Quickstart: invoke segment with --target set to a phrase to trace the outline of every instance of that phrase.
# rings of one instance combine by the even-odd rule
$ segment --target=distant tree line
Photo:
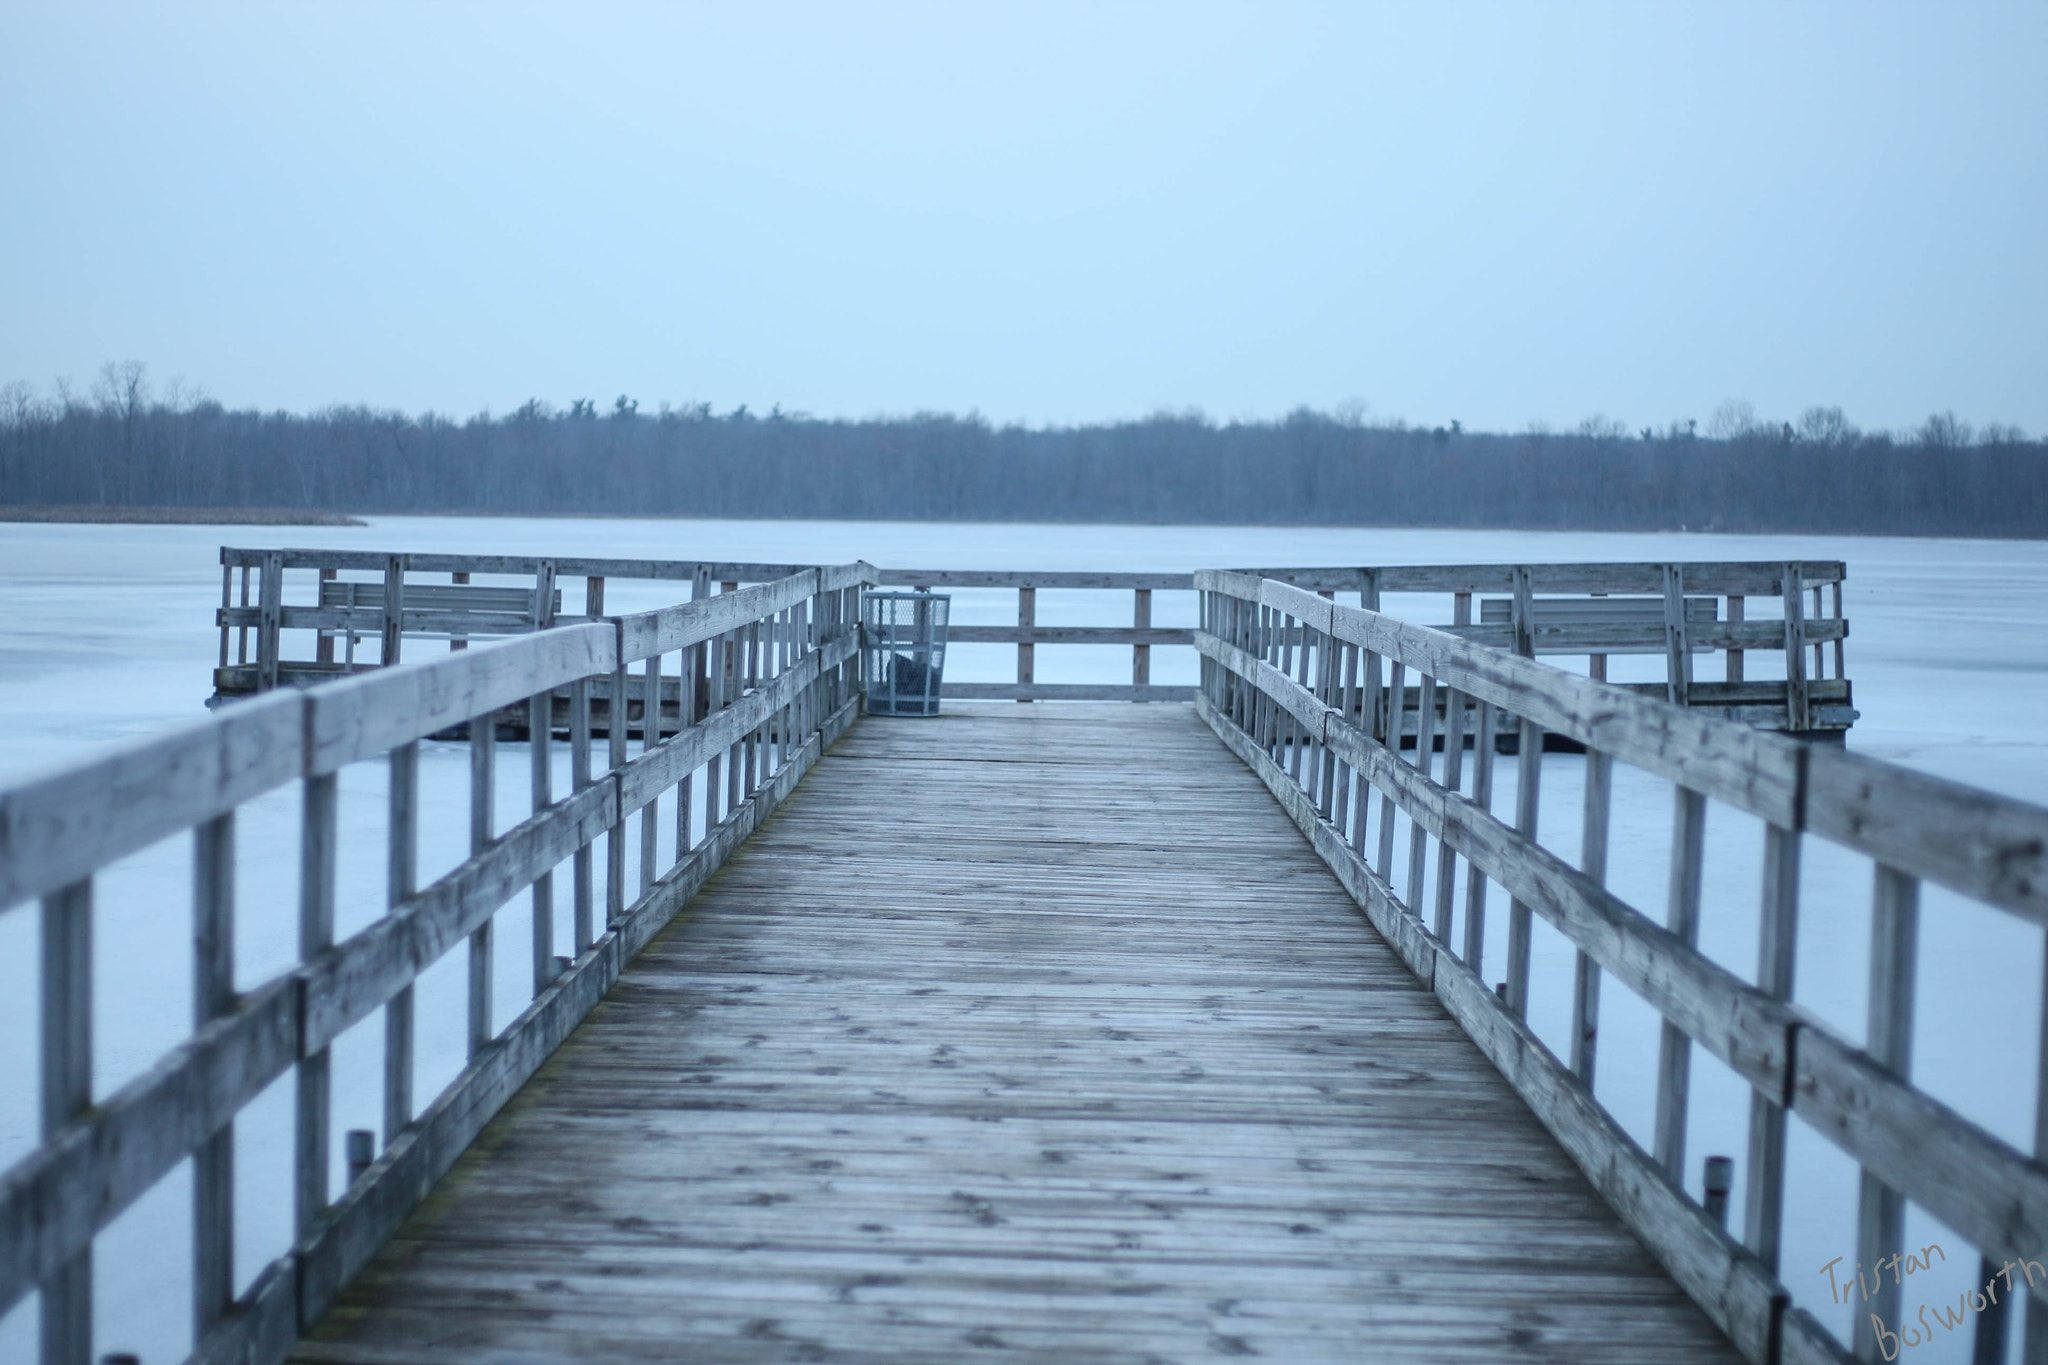
[[[1632,430],[1601,416],[1562,432],[1487,433],[1373,420],[1358,404],[1331,414],[1301,408],[1277,420],[1216,423],[1194,412],[1069,427],[994,426],[976,415],[923,414],[850,420],[667,404],[651,415],[623,395],[606,409],[583,398],[560,410],[535,399],[507,415],[460,419],[342,406],[307,414],[233,409],[176,387],[155,392],[140,363],[108,365],[89,391],[0,387],[0,503],[311,508],[330,511],[1235,524],[1404,525],[1542,529],[1699,530],[2037,537],[2048,534],[2048,444],[2001,425],[1976,431],[1946,412],[1905,433],[1857,431],[1836,408],[1812,408],[1794,421],[1762,421],[1746,403],[1726,403],[1706,421]]]

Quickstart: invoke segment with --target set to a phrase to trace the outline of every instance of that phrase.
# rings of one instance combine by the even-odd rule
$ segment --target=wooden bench
[[[1584,596],[1531,598],[1537,653],[1659,654],[1666,651],[1664,598],[1644,596]],[[1718,621],[1718,598],[1709,596],[1686,597],[1685,616],[1689,636],[1695,633],[1689,628]],[[1479,601],[1481,626],[1506,627],[1512,624],[1513,598],[1483,598]],[[1696,653],[1712,648],[1694,638],[1691,648]]]
[[[543,613],[534,588],[404,583],[399,606],[407,622],[402,634],[415,638],[443,638],[463,643],[472,635],[526,634],[559,617],[562,593],[556,588]],[[319,609],[324,613],[361,614],[361,620],[345,619],[338,627],[347,640],[346,663],[352,666],[356,641],[361,635],[379,633],[383,627],[387,591],[384,581],[323,580],[319,586]]]

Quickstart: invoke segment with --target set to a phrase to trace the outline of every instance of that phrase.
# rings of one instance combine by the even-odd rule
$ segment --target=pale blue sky
[[[1223,418],[1362,399],[1383,414],[1501,429],[1607,413],[1638,426],[1696,416],[1737,395],[1772,417],[1831,402],[1866,426],[1907,426],[1933,411],[2048,428],[2048,4],[833,5],[109,5],[16,0],[0,12],[0,379],[89,381],[103,360],[133,356],[235,404],[305,408],[342,400],[461,413],[584,396],[773,405],[828,414],[978,409],[995,420],[1076,421],[1195,406]]]

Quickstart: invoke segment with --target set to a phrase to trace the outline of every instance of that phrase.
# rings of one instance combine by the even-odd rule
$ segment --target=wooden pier
[[[1386,945],[1251,774],[1185,706],[995,707],[922,723],[868,721],[847,736],[514,1100],[292,1357],[307,1364],[525,1359],[957,1361],[979,1357],[1131,1362],[1256,1355],[1286,1361],[1418,1360],[1737,1361],[1737,1355],[1627,1231],[1492,1067]]]
[[[1258,1354],[1290,1360],[1877,1360],[1874,1328],[1838,1343],[1780,1274],[1788,1131],[1799,1120],[1861,1169],[1854,1256],[1868,1266],[1900,1251],[1909,1202],[1979,1250],[1987,1273],[2048,1259],[2048,1106],[2033,1151],[2017,1150],[1912,1084],[1911,1042],[1922,882],[2048,926],[2048,811],[1775,732],[1818,730],[1814,683],[1844,679],[1808,669],[1807,564],[1200,572],[1195,687],[1101,686],[1118,705],[956,705],[931,720],[861,720],[861,599],[884,575],[858,564],[796,570],[747,586],[693,567],[694,599],[652,612],[539,623],[467,648],[236,701],[199,724],[0,793],[0,907],[40,900],[43,1144],[0,1178],[0,1312],[36,1292],[45,1365],[87,1365],[102,1348],[198,1362],[1052,1359],[1167,1361]],[[193,844],[196,1027],[141,1077],[105,1095],[92,1087],[94,879],[112,861],[174,835]],[[145,1344],[94,1339],[94,1237],[166,1176],[190,1169],[193,1339]],[[1845,1039],[1794,1005],[1801,847],[1818,837],[1866,861],[1873,907],[1871,1015],[1864,1038]],[[236,808],[285,785],[300,787],[299,965],[242,991],[234,971]],[[235,1275],[236,1115],[282,1078],[294,1092],[293,1236],[251,1281]],[[1755,816],[1765,844],[1756,972],[1740,975],[1698,951],[1708,804]],[[1593,1095],[1601,990],[1628,989],[1662,1016],[1653,1141],[1639,1145]],[[1613,765],[1666,782],[1674,816],[1668,903],[1647,914],[1605,888]],[[448,952],[468,957],[469,1064],[438,1096],[413,1096],[413,984]],[[470,754],[471,857],[418,885],[420,742],[461,732]],[[1749,1084],[1749,1142],[1739,1164],[1686,1151],[1691,1059],[1702,1048]],[[1569,1044],[1555,1053],[1528,1028],[1531,926],[1539,915],[1576,945]],[[1700,700],[1691,664],[1704,647],[1739,655],[1775,638],[1787,659],[1766,716]],[[1534,837],[1552,738],[1586,752],[1581,843],[1558,851]],[[372,848],[342,846],[337,775],[364,762],[386,770],[388,830]],[[334,1092],[332,1047],[376,1017],[385,1042],[381,1112]],[[388,872],[388,914],[338,939],[334,887],[343,858],[377,859]],[[1540,660],[1554,651],[1663,650],[1667,680],[1628,688]],[[1415,624],[1375,605],[1388,578],[1464,597],[1449,630]],[[496,953],[531,959],[531,1003],[502,1029],[491,1006]],[[513,753],[532,768],[531,814],[498,819],[496,766]],[[264,577],[261,670],[281,682],[281,572]],[[1780,617],[1711,623],[1695,596],[1779,597]],[[1493,759],[1507,735],[1518,753],[1513,820],[1493,814]],[[517,897],[533,908],[531,944],[499,943],[493,917]],[[1642,610],[1539,603],[1607,591],[1661,603],[1661,625]],[[2027,1358],[2048,1350],[2048,1300],[2026,1299]],[[1044,635],[1020,587],[1020,674]],[[376,609],[404,637],[404,566]],[[2000,1360],[2006,1321],[1984,1318],[1977,1359]],[[1506,912],[1506,960],[1487,960],[1486,917]],[[1859,1307],[1902,1330],[1896,1286]],[[1048,685],[1027,676],[998,696],[1026,702]],[[550,757],[566,744],[573,777],[560,791]]]

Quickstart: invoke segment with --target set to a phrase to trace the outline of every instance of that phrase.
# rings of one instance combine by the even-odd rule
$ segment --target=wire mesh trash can
[[[864,594],[864,687],[866,712],[872,715],[929,716],[938,714],[950,598],[926,592]]]

